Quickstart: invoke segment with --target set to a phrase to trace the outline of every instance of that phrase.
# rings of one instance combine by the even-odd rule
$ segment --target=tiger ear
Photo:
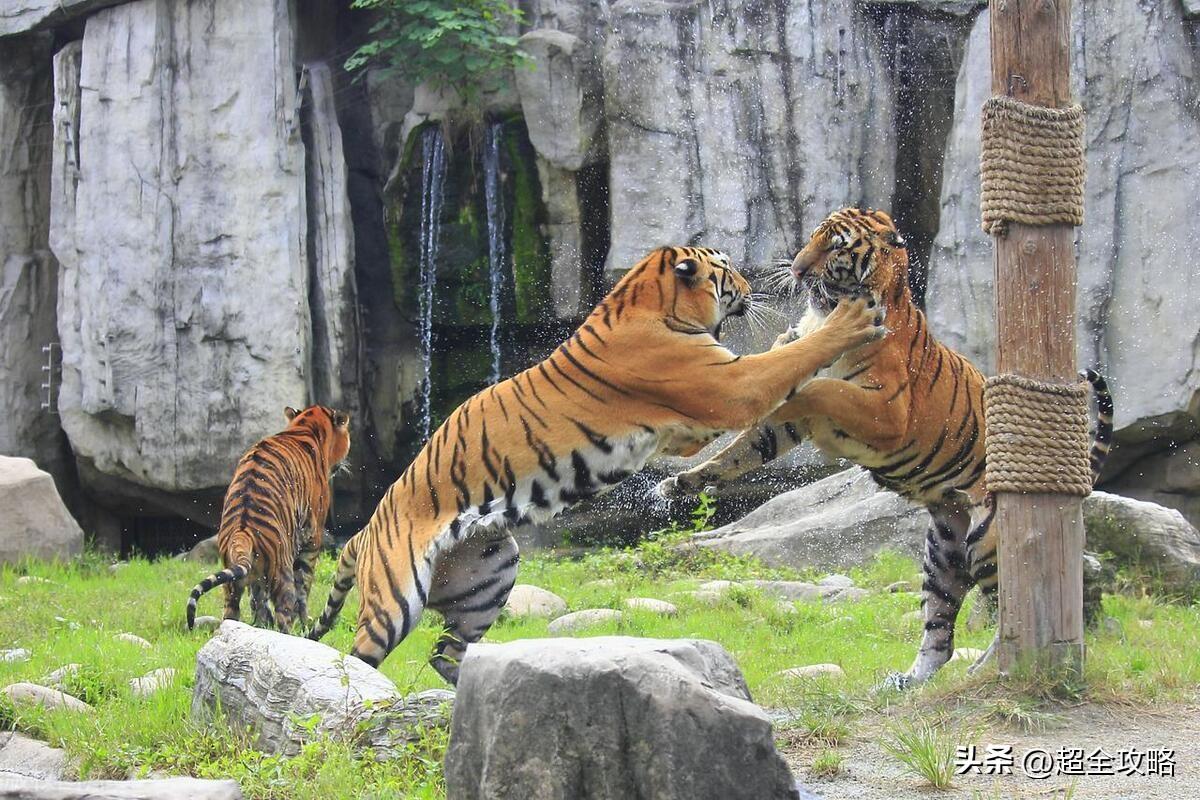
[[[284,414],[286,418],[289,422],[293,420],[299,413],[295,408],[289,406],[284,408]]]
[[[889,233],[887,240],[889,245],[895,247],[903,249],[906,248],[907,242],[896,230]]]
[[[333,415],[333,423],[335,427],[343,428],[349,426],[350,418],[347,413],[339,411],[335,411]]]
[[[698,268],[697,263],[693,260],[687,258],[676,263],[674,267],[674,271],[677,276],[684,278],[691,278],[696,275]]]

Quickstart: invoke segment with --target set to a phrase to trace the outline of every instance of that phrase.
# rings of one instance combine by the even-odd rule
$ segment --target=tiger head
[[[332,467],[342,465],[350,450],[349,417],[347,413],[320,405],[313,405],[299,411],[291,407],[285,407],[284,412],[289,428],[302,427],[310,431],[326,448],[327,463]]]
[[[751,310],[751,288],[745,278],[732,268],[729,257],[720,251],[702,247],[663,247],[651,253],[628,272],[596,310],[602,319],[615,314],[618,318],[628,305],[646,308],[663,313],[668,328],[691,333],[706,331],[719,339],[722,324],[727,317],[744,315]]]
[[[820,310],[829,312],[842,297],[853,297],[871,294],[878,298],[889,296],[899,280],[907,283],[907,245],[887,213],[868,209],[846,208],[829,215],[816,229],[808,242],[792,261],[790,271],[798,285],[808,293],[811,303]]]

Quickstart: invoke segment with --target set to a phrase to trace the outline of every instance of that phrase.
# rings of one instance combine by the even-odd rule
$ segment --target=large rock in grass
[[[43,742],[29,738],[19,733],[8,731],[0,732],[0,787],[11,778],[31,778],[41,780],[57,780],[62,777],[66,764],[66,754],[64,750],[52,747]]]
[[[917,556],[922,552],[928,512],[875,485],[866,470],[855,467],[800,489],[780,495],[737,522],[694,537],[695,545],[758,557],[771,566],[841,568],[867,563],[880,550],[895,550]],[[1083,503],[1088,550],[1115,554],[1118,563],[1136,563],[1154,570],[1173,588],[1200,580],[1200,534],[1177,510],[1096,490]]]
[[[782,757],[775,750],[769,717],[752,702],[742,676],[730,655],[716,643],[696,640],[662,640],[599,636],[591,639],[548,639],[473,645],[463,662],[446,766],[447,795],[460,800],[509,797],[536,800],[655,798],[659,800],[725,800],[732,797],[797,798],[794,782]]]
[[[13,563],[27,558],[40,559],[69,559],[79,554],[83,546],[83,531],[67,510],[50,475],[39,469],[33,461],[23,458],[0,457],[0,563]]]
[[[385,757],[415,734],[417,726],[446,723],[445,707],[454,695],[446,690],[430,690],[405,698],[388,678],[358,659],[316,642],[227,620],[198,653],[192,704],[193,717],[209,719],[217,705],[227,721],[256,735],[258,747],[268,753],[296,754],[304,742],[321,735],[343,736]]]
[[[740,520],[695,537],[696,544],[742,555],[752,555],[773,566],[815,567],[821,569],[843,569],[867,563],[881,550],[895,550],[916,556],[920,553],[928,520],[927,512],[892,493],[880,490],[865,470],[852,468],[774,498]]]
[[[149,780],[65,782],[5,777],[0,783],[0,800],[240,800],[243,796],[237,783],[232,780],[206,780],[184,777]]]

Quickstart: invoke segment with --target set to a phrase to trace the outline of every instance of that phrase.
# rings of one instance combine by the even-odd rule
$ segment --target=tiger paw
[[[831,313],[821,331],[838,338],[843,352],[883,338],[888,333],[883,324],[885,317],[884,309],[870,297],[842,300],[835,310]]]
[[[799,338],[798,325],[790,327],[777,337],[772,346],[772,349],[780,347],[795,341]]]
[[[662,480],[655,488],[655,493],[662,498],[669,500],[680,499],[697,496],[703,487],[700,483],[693,484],[687,473],[681,473]]]
[[[876,691],[896,691],[903,692],[915,686],[916,682],[907,673],[890,672],[876,688]]]

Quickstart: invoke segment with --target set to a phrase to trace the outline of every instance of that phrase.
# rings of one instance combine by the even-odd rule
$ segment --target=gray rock
[[[1200,18],[1200,0],[1183,0],[1184,19],[1195,19]]]
[[[42,471],[29,459],[0,456],[0,563],[14,563],[27,559],[66,560],[77,556],[83,549],[83,532],[66,508],[50,475]]]
[[[459,688],[462,699],[455,715],[445,764],[448,796],[461,799],[515,797],[531,800],[568,800],[582,796],[611,799],[637,797],[704,799],[738,797],[795,798],[794,782],[773,744],[771,724],[765,713],[751,702],[745,683],[733,659],[717,644],[701,641],[603,637],[587,639],[551,639],[473,646],[463,662]]]
[[[70,663],[54,670],[46,676],[45,682],[49,687],[57,689],[62,689],[70,679],[77,675],[83,667],[78,663]]]
[[[232,780],[206,780],[182,777],[151,780],[62,782],[16,778],[0,781],[0,800],[240,800],[243,796],[237,783]]]
[[[219,627],[222,620],[214,616],[205,615],[196,617],[194,621],[195,628],[201,630],[213,630]]]
[[[23,662],[29,661],[31,657],[31,653],[27,648],[0,649],[0,662],[10,663]]]
[[[629,598],[624,601],[624,605],[628,608],[635,610],[645,611],[662,616],[675,616],[678,612],[678,608],[673,604],[659,599],[638,597],[636,598]]]
[[[630,267],[644,254],[648,242],[710,241],[728,249],[736,264],[760,265],[794,250],[829,210],[849,204],[882,205],[890,198],[894,164],[890,74],[883,57],[875,22],[850,0],[797,4],[772,4],[719,11],[708,3],[627,0],[611,5],[602,62],[609,163],[612,239],[606,267],[615,274]]]
[[[1083,511],[1089,550],[1114,554],[1118,563],[1135,563],[1150,567],[1171,587],[1182,588],[1196,585],[1200,578],[1200,533],[1178,511],[1147,502],[1097,491],[1085,500]]]
[[[153,646],[148,640],[135,634],[127,632],[122,632],[114,636],[115,639],[144,649],[151,649]]]
[[[561,616],[551,622],[548,627],[548,633],[552,636],[568,633],[583,628],[611,622],[620,622],[624,616],[622,612],[612,609],[586,609]]]
[[[825,587],[848,588],[854,586],[854,581],[848,576],[841,574],[834,573],[825,576],[817,581],[817,585]]]
[[[753,555],[774,566],[837,568],[864,565],[880,550],[896,550],[917,557],[921,551],[928,522],[928,512],[875,485],[866,471],[856,467],[773,499],[738,522],[694,537],[695,544],[744,555]],[[1095,490],[1083,503],[1088,550],[1113,553],[1120,564],[1138,562],[1151,566],[1171,584],[1181,588],[1200,579],[1200,534],[1179,512],[1154,504]],[[850,579],[840,576],[829,585],[813,587],[825,600],[856,601],[870,595],[866,590],[841,585]],[[1106,578],[1091,571],[1089,582],[1099,581],[1098,589],[1090,590],[1092,608]],[[699,588],[718,592],[729,587],[716,582]],[[764,587],[770,582],[750,582]]]
[[[189,561],[205,563],[219,561],[220,558],[216,536],[211,536],[200,541],[185,553],[180,554],[179,558]]]
[[[798,679],[828,676],[833,677],[844,677],[844,671],[839,665],[830,663],[823,663],[785,669],[779,672],[777,676],[788,679]]]
[[[505,605],[505,611],[509,614],[516,616],[534,616],[557,617],[567,612],[567,602],[554,593],[536,586],[524,584],[516,584],[510,593]]]
[[[0,690],[0,694],[4,695],[15,705],[39,705],[48,709],[64,709],[76,712],[92,712],[94,708],[87,703],[73,696],[60,691],[36,684],[25,682],[19,682],[6,686]]]
[[[0,4],[0,37],[24,33],[39,29],[52,27],[77,18],[97,9],[117,4],[126,0],[16,0]]]
[[[812,583],[797,581],[758,580],[747,581],[747,585],[753,586],[759,589],[765,594],[789,601],[806,601],[819,599],[821,595],[820,589]]]
[[[66,752],[61,749],[52,747],[45,743],[25,736],[18,732],[4,731],[0,733],[0,787],[4,786],[8,780],[18,777],[32,778],[39,780],[61,780],[67,765]]]
[[[310,391],[314,317],[308,303],[311,285],[306,248],[305,168],[292,45],[295,35],[289,3],[217,0],[179,5],[137,0],[91,14],[85,23],[78,82],[56,76],[56,103],[67,109],[77,103],[79,129],[56,125],[52,170],[54,181],[50,240],[61,267],[57,314],[63,354],[59,415],[77,458],[102,475],[129,484],[173,492],[223,487],[237,458],[250,442],[283,427],[283,407],[303,404]]]
[[[853,468],[775,498],[740,520],[711,532],[697,535],[694,540],[697,545],[760,558],[770,566],[815,567],[821,569],[842,569],[865,564],[880,550],[895,550],[913,555],[919,555],[928,521],[927,511],[908,503],[893,493],[880,491],[865,470]]]
[[[576,36],[560,30],[538,29],[525,34],[520,38],[520,47],[530,57],[531,67],[515,70],[515,81],[531,143],[538,155],[551,165],[574,173],[596,156],[596,139],[602,115],[602,89],[599,76],[584,43]]]
[[[885,592],[890,593],[907,593],[915,591],[913,585],[910,581],[900,580],[887,585],[884,589]]]
[[[403,697],[389,679],[363,662],[320,643],[227,620],[198,653],[192,701],[192,716],[208,720],[218,703],[225,718],[238,727],[255,733],[257,747],[268,753],[295,754],[311,736],[330,735],[346,737],[385,756],[413,735],[414,726],[446,723],[444,707],[453,694],[439,689]],[[316,715],[318,722],[313,730],[302,724]]]
[[[50,177],[45,168],[52,135],[52,103],[51,59],[54,37],[48,34],[0,40],[0,371],[5,377],[0,383],[0,455],[29,457],[66,486],[71,478],[63,437],[55,415],[42,407],[49,391],[41,387],[49,378],[43,368],[51,357],[57,365],[62,352],[45,353],[43,348],[58,342],[56,322],[58,267],[48,247]],[[16,14],[37,4],[24,0],[19,3],[0,3],[0,33]],[[57,374],[48,380],[57,385]]]
[[[158,668],[139,678],[131,679],[129,683],[132,696],[137,697],[148,697],[173,684],[177,672],[172,668]]]

